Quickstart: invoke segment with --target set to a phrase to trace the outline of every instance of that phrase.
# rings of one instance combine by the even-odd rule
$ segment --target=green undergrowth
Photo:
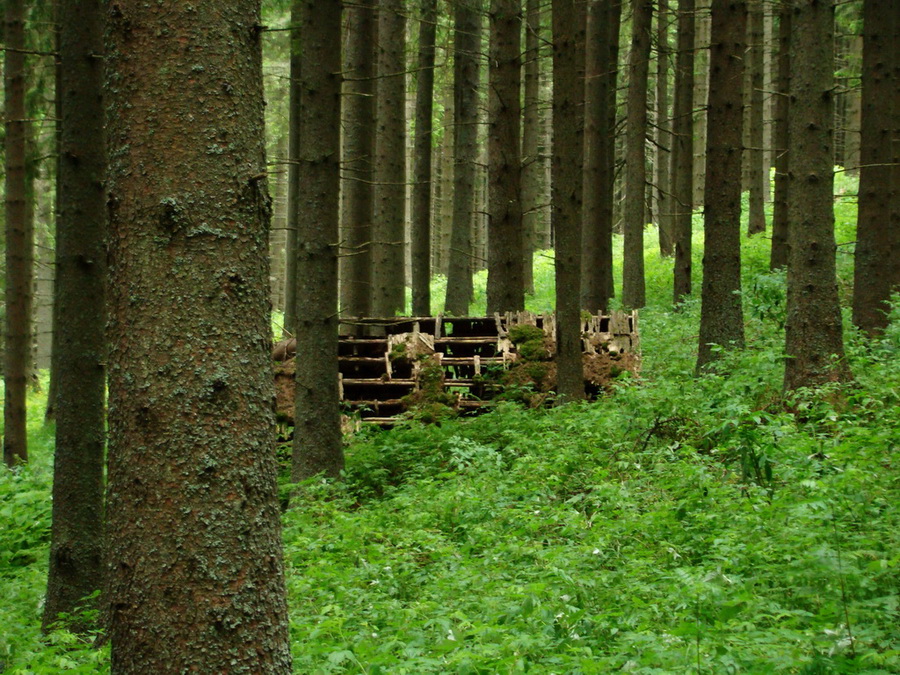
[[[718,372],[694,379],[690,326],[696,325],[697,308],[690,304],[677,314],[648,312],[644,328],[644,355],[654,352],[641,379],[623,383],[604,401],[531,412],[509,404],[478,419],[368,433],[349,446],[347,480],[341,485],[310,484],[285,519],[294,655],[298,673],[889,673],[900,672],[900,530],[900,498],[895,454],[900,438],[900,330],[872,343],[850,336],[848,349],[858,383],[781,398],[780,343],[768,337],[772,318],[750,319],[747,350],[726,356]]]
[[[744,303],[747,349],[725,353],[716,371],[694,377],[700,302],[691,298],[676,312],[669,307],[671,262],[647,252],[649,306],[641,314],[643,370],[618,380],[611,394],[594,402],[531,411],[509,403],[484,416],[426,425],[411,420],[390,431],[364,430],[349,441],[344,482],[311,481],[300,487],[283,522],[295,673],[462,673],[769,673],[828,674],[900,672],[900,476],[896,458],[900,437],[900,311],[885,337],[867,341],[848,328],[845,338],[854,383],[782,396],[784,277],[767,271],[767,240],[758,236],[744,245]],[[60,631],[42,640],[38,628],[47,554],[50,434],[40,423],[40,399],[32,401],[33,464],[0,476],[0,659],[4,673],[107,672],[107,653]],[[841,290],[846,300],[849,267],[841,262]],[[852,241],[852,232],[838,224],[838,241]],[[546,289],[547,275],[537,274],[536,285]]]

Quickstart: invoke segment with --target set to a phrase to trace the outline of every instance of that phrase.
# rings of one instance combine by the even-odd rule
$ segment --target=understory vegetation
[[[623,374],[611,394],[598,401],[533,411],[505,403],[487,415],[428,426],[413,419],[390,431],[365,429],[349,441],[344,482],[309,481],[296,492],[283,521],[295,673],[808,673],[900,673],[900,474],[900,312],[884,337],[868,341],[847,328],[847,354],[856,380],[852,384],[782,396],[785,277],[768,271],[768,240],[760,236],[744,242],[744,307],[748,347],[724,354],[714,371],[694,377],[700,302],[692,298],[678,311],[671,310],[671,261],[659,258],[647,240],[649,306],[641,312],[643,367],[639,377]],[[38,629],[48,556],[52,433],[42,422],[43,398],[35,393],[30,404],[32,464],[0,476],[0,659],[2,673],[106,672],[107,649],[59,630],[44,638]],[[552,295],[552,262],[539,255],[532,310],[544,310]],[[855,206],[837,201],[838,243],[852,242]],[[840,246],[841,297],[849,300],[850,246]]]

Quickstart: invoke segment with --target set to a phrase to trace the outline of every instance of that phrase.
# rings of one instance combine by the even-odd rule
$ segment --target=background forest
[[[895,455],[900,435],[900,10],[897,1],[633,0],[383,0],[367,3],[208,0],[205,10],[128,1],[4,0],[4,467],[0,468],[0,665],[3,674],[75,672],[468,673],[900,673],[900,499]],[[556,312],[555,383],[549,396],[532,381],[507,386],[486,414],[465,418],[453,405],[407,411],[391,428],[347,423],[338,376],[338,332],[359,333],[357,317],[485,315],[517,311]],[[640,368],[618,371],[599,397],[586,401],[579,321],[587,314],[640,310]],[[272,412],[272,343],[296,339],[296,396],[291,435]]]

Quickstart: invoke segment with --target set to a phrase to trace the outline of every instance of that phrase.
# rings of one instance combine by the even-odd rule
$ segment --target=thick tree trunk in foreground
[[[436,18],[436,0],[422,0],[422,12],[419,34],[419,46],[416,103],[416,130],[414,158],[411,223],[412,310],[413,316],[428,316],[431,312],[430,282],[431,278],[432,167],[434,75]]]
[[[556,335],[557,392],[561,402],[584,399],[584,384],[580,322],[580,297],[578,292],[581,273],[582,184],[585,16],[573,0],[552,0],[554,85],[553,90],[552,212],[555,235]]]
[[[466,316],[472,296],[472,267],[475,198],[476,163],[478,158],[478,109],[480,76],[481,23],[480,0],[463,0],[456,5],[454,44],[454,167],[453,216],[445,307],[447,313],[459,316]]]
[[[676,58],[676,75],[673,111],[673,139],[671,180],[673,191],[672,204],[675,251],[674,272],[674,301],[676,305],[692,292],[692,282],[693,148],[692,136],[693,128],[694,57],[695,24],[694,0],[681,0],[678,12],[678,50]]]
[[[341,188],[342,208],[340,272],[340,301],[342,316],[369,316],[372,312],[372,221],[374,204],[373,167],[375,129],[375,69],[374,48],[376,33],[375,12],[370,4],[351,4],[345,8],[348,31],[344,60],[344,76],[342,108],[342,181]]]
[[[199,4],[169,2],[164,8],[138,0],[119,0],[110,7],[106,43],[107,141],[109,154],[108,203],[110,220],[109,373],[108,606],[112,672],[118,675],[197,673],[291,673],[277,492],[268,289],[267,227],[271,209],[265,177],[259,0],[207,0]]]
[[[790,48],[792,28],[792,9],[789,3],[784,3],[779,13],[779,39],[777,93],[775,101],[775,125],[773,136],[775,176],[774,185],[772,242],[770,260],[770,269],[775,270],[786,266],[788,258],[788,212],[787,208],[789,183],[789,124],[791,67]]]
[[[104,185],[106,163],[102,96],[103,13],[101,0],[61,0],[60,5],[60,69],[61,125],[59,174],[57,178],[59,209],[56,226],[56,267],[52,367],[57,375],[55,448],[50,562],[43,625],[47,629],[62,612],[72,613],[85,597],[102,587],[103,489],[105,433],[106,357],[106,204]],[[67,621],[67,627],[77,632],[92,627]]]
[[[740,224],[741,206],[742,108],[747,12],[746,0],[713,0],[711,18],[710,88],[707,127],[707,141],[703,273],[698,370],[718,357],[711,347],[712,343],[725,348],[743,346],[744,338],[741,296]]]
[[[295,416],[292,461],[292,477],[296,482],[322,472],[329,477],[338,477],[344,465],[340,415],[338,352],[338,280],[337,243],[339,231],[341,76],[341,4],[339,0],[304,0],[301,4],[301,44],[299,204],[297,262],[297,338]]]
[[[626,308],[639,308],[645,305],[645,292],[643,231],[647,221],[645,216],[647,106],[648,78],[650,50],[650,31],[654,4],[649,0],[636,0],[633,7],[631,50],[629,57],[629,76],[626,126],[627,132],[624,220],[624,246],[622,302]]]
[[[6,273],[5,300],[6,308],[4,362],[4,379],[5,385],[3,455],[7,466],[27,462],[26,404],[26,388],[30,367],[33,263],[33,224],[28,215],[28,196],[26,186],[26,140],[30,132],[25,109],[25,0],[7,0],[5,19],[4,86],[5,112],[5,247]]]
[[[833,154],[834,98],[833,46],[834,10],[831,0],[794,0],[793,34],[790,54],[792,67],[789,129],[791,149],[788,202],[789,234],[789,250],[787,292],[785,389],[812,386],[850,378],[849,368],[843,358],[842,322],[836,280],[833,198]]]
[[[373,266],[372,311],[376,316],[391,316],[403,311],[405,303],[405,256],[404,252],[406,185],[406,129],[405,44],[406,22],[402,0],[380,0],[378,14],[377,70],[375,164],[375,198],[373,230],[372,262]]]
[[[900,5],[896,0],[868,0],[864,5],[863,83],[862,98],[862,133],[857,239],[855,258],[853,306],[853,324],[870,334],[875,334],[887,327],[892,280],[889,271],[893,239],[899,235],[890,228],[891,200],[900,186],[895,186],[892,196],[891,138],[899,131],[892,128],[892,91],[897,85],[892,82],[892,55],[898,48],[892,43],[890,29]]]
[[[487,303],[487,313],[524,310],[523,249],[524,240],[522,225],[520,132],[521,118],[521,66],[520,53],[521,25],[519,0],[492,0],[490,15],[490,45],[488,158],[489,195],[488,200],[489,221]]]

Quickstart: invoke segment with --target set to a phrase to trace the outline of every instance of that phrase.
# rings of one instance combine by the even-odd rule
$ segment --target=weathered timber
[[[401,415],[428,408],[428,419],[436,406],[451,414],[476,414],[492,407],[495,398],[512,388],[534,393],[521,400],[534,405],[542,403],[555,388],[555,316],[520,312],[511,312],[487,317],[426,317],[360,318],[344,320],[353,335],[342,336],[339,343],[339,390],[347,414],[358,417],[364,422],[385,426],[394,424]],[[586,391],[595,398],[622,372],[637,372],[641,361],[637,312],[618,314],[584,316],[581,322],[583,360]],[[290,424],[293,401],[294,356],[296,343],[281,342],[274,349],[279,418]],[[357,337],[361,332],[370,337]]]

